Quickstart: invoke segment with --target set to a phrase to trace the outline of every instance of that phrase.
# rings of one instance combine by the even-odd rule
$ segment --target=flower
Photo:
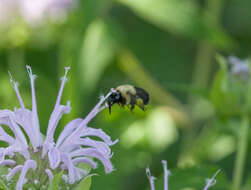
[[[203,190],[207,190],[212,186],[216,184],[216,182],[215,178],[217,175],[221,170],[217,170],[215,174],[214,174],[212,178],[208,179],[206,179],[206,183],[207,181],[206,185]]]
[[[10,24],[13,20],[21,17],[24,21],[31,25],[37,25],[41,24],[43,20],[48,19],[55,21],[62,20],[66,17],[67,12],[76,5],[76,0],[38,0],[34,1],[26,0],[0,0],[0,23]]]
[[[167,162],[164,160],[162,160],[163,167],[164,173],[164,190],[168,190],[168,178],[171,173],[167,168]],[[212,186],[216,184],[216,180],[215,179],[216,175],[221,171],[219,169],[213,176],[211,179],[207,179],[207,183],[203,190],[207,190]],[[149,167],[147,168],[146,169],[146,174],[149,180],[151,190],[155,190],[154,180],[156,179],[155,177],[151,175]]]
[[[65,106],[60,103],[64,87],[67,80],[67,74],[70,67],[65,67],[65,74],[62,80],[60,88],[54,109],[49,119],[46,137],[44,138],[40,131],[39,119],[38,117],[34,82],[36,77],[32,72],[31,67],[27,65],[27,70],[30,78],[32,99],[32,110],[27,109],[24,104],[18,88],[18,83],[14,81],[10,74],[10,79],[18,98],[21,108],[17,108],[13,111],[5,109],[0,111],[0,124],[6,126],[14,135],[8,134],[4,128],[0,126],[0,140],[6,142],[9,146],[0,148],[0,166],[8,166],[9,170],[6,176],[6,181],[11,181],[16,173],[20,172],[18,180],[16,184],[16,190],[22,189],[27,180],[30,180],[29,184],[38,187],[48,185],[47,180],[51,181],[54,175],[60,171],[64,171],[65,186],[70,186],[84,177],[88,174],[87,170],[80,167],[79,164],[84,163],[88,165],[92,168],[96,168],[97,164],[92,158],[100,160],[105,168],[105,172],[108,173],[114,169],[110,160],[112,156],[110,146],[115,144],[118,140],[112,141],[110,137],[100,129],[96,129],[88,126],[88,123],[101,111],[107,107],[105,101],[111,93],[110,91],[106,96],[102,96],[98,103],[84,119],[78,118],[71,121],[66,125],[56,141],[54,137],[55,130],[62,115],[71,112],[70,101]],[[98,137],[101,141],[92,139],[93,136]]]
[[[234,56],[229,56],[228,58],[228,62],[230,66],[230,73],[232,73],[234,75],[239,76],[243,79],[247,79],[249,76],[249,69],[248,60],[242,60]]]
[[[171,173],[167,168],[167,162],[164,160],[162,160],[162,162],[164,173],[164,190],[168,190],[168,177]],[[151,190],[155,190],[154,181],[156,179],[155,177],[151,175],[149,167],[147,168],[146,169],[146,174],[149,180],[150,185],[151,189]]]

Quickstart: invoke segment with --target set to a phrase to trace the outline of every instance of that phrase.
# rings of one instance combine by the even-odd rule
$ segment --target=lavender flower
[[[42,23],[45,19],[49,19],[55,21],[62,20],[66,17],[67,11],[75,6],[76,6],[76,0],[38,0],[34,1],[26,0],[0,0],[0,23],[10,24],[13,20],[21,17],[23,20],[29,24],[34,25],[38,25]]]
[[[215,174],[214,174],[212,178],[206,180],[207,182],[207,183],[203,190],[207,190],[212,186],[216,184],[216,182],[215,178],[221,170],[217,170]]]
[[[164,190],[168,190],[168,178],[171,173],[167,168],[167,162],[164,160],[162,160],[163,167],[164,173]],[[149,180],[150,185],[151,189],[151,190],[155,190],[154,181],[156,179],[155,177],[151,175],[150,170],[149,168],[146,168],[146,174]]]
[[[92,168],[97,168],[97,163],[92,158],[100,160],[104,166],[106,174],[110,172],[114,169],[110,160],[112,156],[110,146],[118,141],[112,141],[110,137],[100,129],[91,128],[87,125],[96,115],[106,107],[105,101],[111,93],[110,91],[106,96],[102,96],[98,103],[88,115],[84,119],[78,118],[71,121],[64,127],[56,142],[54,138],[55,130],[62,115],[71,112],[70,101],[65,106],[60,103],[64,87],[67,80],[67,74],[70,67],[65,67],[65,74],[62,80],[60,88],[54,109],[49,119],[47,133],[45,138],[41,135],[35,94],[35,86],[34,81],[36,77],[32,72],[30,66],[26,66],[30,78],[32,99],[32,110],[27,109],[24,104],[18,88],[18,83],[14,81],[10,74],[10,79],[18,98],[21,108],[17,108],[13,111],[5,109],[0,111],[0,125],[6,125],[12,131],[13,135],[10,135],[0,126],[0,140],[6,142],[9,146],[0,148],[0,166],[8,166],[9,170],[5,181],[11,181],[16,174],[20,173],[16,186],[16,190],[21,190],[28,179],[29,183],[36,187],[46,187],[48,184],[48,178],[50,182],[56,173],[62,170],[64,171],[65,187],[78,181],[87,175],[88,171],[80,167],[78,163],[86,163]],[[92,136],[98,137],[101,141],[91,139]],[[27,177],[27,172],[31,173],[32,179]]]
[[[245,80],[246,79],[249,77],[249,67],[248,60],[242,60],[234,56],[229,56],[228,58],[228,62],[230,66],[230,73],[232,73],[232,74],[240,77]]]
[[[167,162],[164,160],[162,160],[163,167],[164,173],[164,190],[168,190],[168,178],[171,173],[167,168]],[[212,186],[216,184],[216,180],[215,179],[216,175],[221,171],[219,170],[218,170],[211,179],[207,179],[207,183],[203,190],[207,190]],[[154,180],[156,179],[155,177],[151,175],[150,170],[149,168],[146,168],[146,174],[149,180],[151,190],[155,190]]]

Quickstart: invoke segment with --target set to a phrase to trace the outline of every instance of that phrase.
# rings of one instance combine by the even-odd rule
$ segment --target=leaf
[[[6,190],[10,190],[4,182],[0,179],[0,189]]]
[[[61,171],[61,172],[55,175],[52,181],[49,186],[48,190],[58,190],[59,189],[59,185],[62,178],[61,178],[63,174],[63,171]]]
[[[242,81],[237,80],[231,75],[230,75],[227,67],[227,63],[224,57],[218,55],[217,57],[216,57],[220,65],[220,68],[216,74],[214,78],[212,88],[211,87],[210,97],[213,104],[216,109],[216,111],[220,113],[225,116],[229,116],[238,115],[242,113],[244,109],[245,105],[244,103],[243,105],[243,92],[246,91],[245,86],[240,82]]]
[[[199,7],[195,1],[179,0],[180,1],[174,0],[116,0],[119,2],[127,6],[135,12],[139,16],[144,19],[161,28],[169,31],[175,34],[180,34],[188,36],[193,38],[200,39],[206,39],[214,45],[224,48],[229,48],[229,46],[232,46],[232,40],[229,35],[225,34],[222,28],[218,26],[207,21],[207,19],[201,16]]]
[[[116,25],[112,22],[107,22],[103,20],[96,20],[90,24],[88,28],[83,42],[81,54],[80,68],[81,72],[82,79],[85,89],[83,90],[90,92],[94,89],[107,66],[111,63],[115,55],[118,48],[119,37],[121,33]]]
[[[80,182],[73,190],[89,190],[91,186],[91,182],[92,176],[98,175],[97,174],[93,174],[91,175],[90,175],[86,177],[82,180]]]

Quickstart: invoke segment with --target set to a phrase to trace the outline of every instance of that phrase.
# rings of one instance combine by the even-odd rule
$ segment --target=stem
[[[249,120],[248,116],[244,115],[242,119],[241,127],[238,142],[239,140],[239,143],[237,147],[237,152],[234,169],[233,178],[233,183],[232,190],[240,190],[240,187],[242,182],[244,167],[246,154],[247,152],[248,136],[249,124]]]
[[[195,59],[195,63],[192,81],[192,85],[198,88],[203,88],[208,86],[208,80],[209,82],[213,63],[213,57],[214,49],[211,45],[204,41],[202,41],[198,44],[197,53]],[[190,130],[185,132],[184,139],[182,143],[183,144],[178,163],[181,165],[188,163],[193,159],[193,152],[189,151],[192,149],[189,147],[194,147],[198,144],[193,143],[195,138],[196,138],[198,126],[194,125],[194,127]],[[222,9],[224,4],[224,0],[207,0],[205,5],[204,16],[209,23],[218,24],[221,16]],[[196,97],[190,95],[189,100],[189,105],[192,105],[194,107],[200,103]],[[194,116],[194,111],[192,108],[191,114],[194,119],[199,120],[195,114]]]

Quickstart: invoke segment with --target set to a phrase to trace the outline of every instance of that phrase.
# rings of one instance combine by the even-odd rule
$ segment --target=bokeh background
[[[144,168],[150,166],[152,174],[157,177],[157,189],[162,189],[163,175],[161,160],[167,160],[168,166],[172,173],[169,180],[171,190],[192,190],[201,189],[205,186],[206,178],[210,177],[220,168],[221,172],[217,177],[217,184],[211,189],[220,190],[231,189],[236,163],[236,153],[238,149],[240,122],[238,116],[224,117],[217,112],[209,97],[214,77],[219,67],[215,58],[218,53],[224,56],[235,55],[242,58],[249,58],[251,47],[251,2],[247,0],[238,1],[234,0],[110,0],[37,0],[33,2],[26,0],[0,0],[0,109],[12,109],[19,104],[9,81],[8,70],[19,81],[21,93],[26,104],[31,105],[30,89],[25,65],[32,65],[33,72],[37,74],[36,87],[40,120],[42,131],[46,131],[48,119],[54,105],[60,81],[65,66],[71,66],[69,78],[64,94],[64,101],[71,100],[72,112],[64,116],[57,131],[57,136],[66,122],[75,117],[84,117],[96,103],[100,95],[108,92],[110,88],[127,83],[142,87],[150,93],[151,100],[146,112],[136,108],[132,114],[128,108],[122,109],[118,106],[113,106],[111,116],[106,109],[91,122],[92,127],[101,128],[114,139],[119,138],[120,142],[112,147],[114,154],[112,161],[116,170],[110,174],[105,175],[102,165],[94,172],[100,175],[92,179],[92,190],[137,190],[150,189]],[[251,190],[251,170],[250,157],[251,147],[250,142],[245,156],[243,177],[241,181],[242,189]]]

